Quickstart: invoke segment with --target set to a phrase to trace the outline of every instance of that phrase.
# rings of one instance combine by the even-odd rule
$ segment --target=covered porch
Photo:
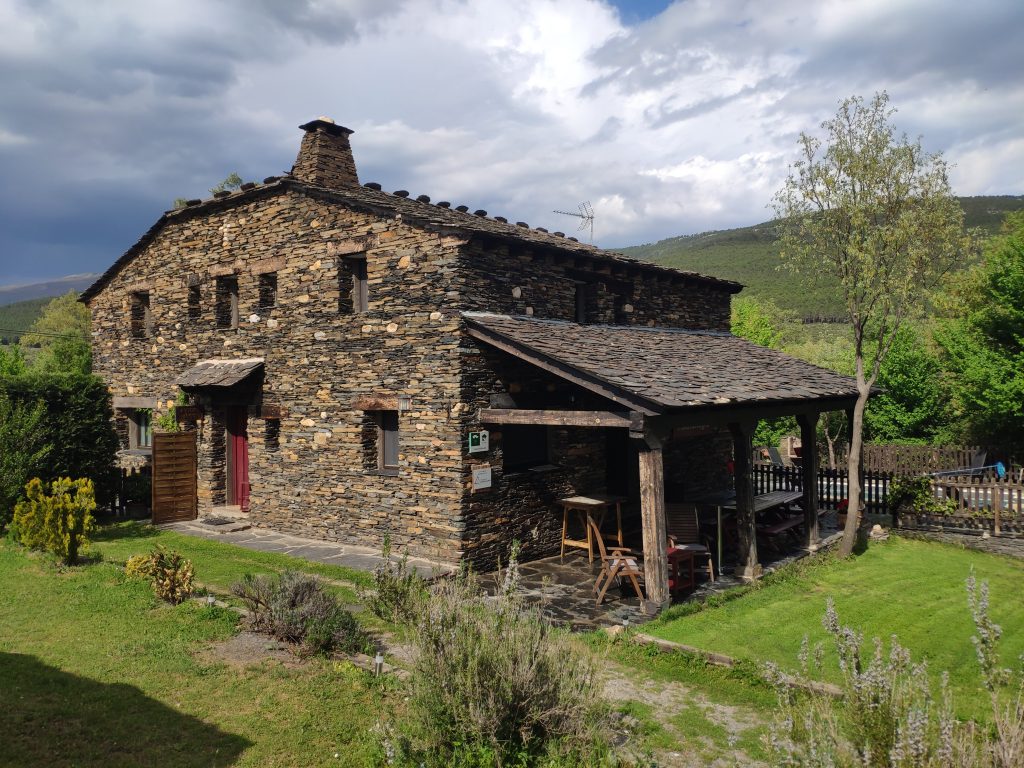
[[[759,419],[796,416],[804,445],[815,445],[818,416],[825,411],[851,411],[858,394],[853,380],[721,332],[627,326],[601,326],[479,313],[465,313],[469,334],[489,347],[574,386],[592,397],[555,398],[544,408],[542,392],[528,397],[509,397],[480,410],[479,423],[498,431],[511,425],[589,430],[609,447],[606,453],[609,469],[605,488],[573,488],[578,495],[618,493],[623,500],[624,535],[634,534],[633,552],[642,555],[645,596],[641,609],[647,614],[656,613],[670,602],[669,519],[678,504],[705,518],[714,513],[715,537],[723,552],[711,555],[719,577],[750,581],[764,573],[766,534],[784,534],[785,548],[812,552],[820,546],[823,531],[817,496],[817,452],[805,451],[802,490],[787,497],[784,517],[758,517],[766,501],[755,496],[752,467],[753,434]],[[721,571],[725,548],[732,566],[729,572]],[[768,553],[775,561],[783,557],[778,545]],[[612,488],[616,465],[623,482]],[[732,537],[725,535],[724,509]]]

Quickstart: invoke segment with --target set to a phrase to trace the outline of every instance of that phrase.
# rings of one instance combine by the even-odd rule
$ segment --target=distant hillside
[[[93,283],[99,275],[91,274],[84,274],[72,275],[38,283],[22,285],[0,285],[0,307],[18,302],[40,298],[51,298],[65,294],[70,291],[80,292]]]
[[[630,256],[665,265],[709,275],[738,281],[747,286],[743,294],[769,299],[782,308],[795,312],[799,317],[818,318],[842,315],[842,304],[834,284],[824,282],[812,283],[780,269],[772,223],[766,222],[754,226],[682,236],[620,250]],[[968,227],[977,227],[989,233],[997,233],[1006,212],[1024,209],[1024,196],[981,196],[960,198]]]
[[[17,343],[20,337],[20,332],[29,328],[40,315],[43,307],[55,297],[35,298],[0,306],[0,344]]]

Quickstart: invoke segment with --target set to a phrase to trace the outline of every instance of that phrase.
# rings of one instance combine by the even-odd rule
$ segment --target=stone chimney
[[[359,182],[348,136],[354,131],[338,125],[330,118],[322,116],[299,127],[305,131],[297,158],[291,172],[294,178],[315,185],[337,189],[359,187]]]

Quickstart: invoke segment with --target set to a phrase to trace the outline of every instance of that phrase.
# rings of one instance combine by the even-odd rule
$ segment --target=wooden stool
[[[623,546],[623,538],[621,516],[621,507],[622,497],[596,494],[592,496],[574,496],[557,500],[563,509],[563,520],[560,557],[564,558],[565,547],[575,547],[588,550],[589,562],[593,563],[593,543],[590,523],[592,520],[600,532],[605,514],[611,506],[616,506],[616,533],[600,533],[604,540]],[[569,517],[572,512],[576,513],[586,533],[586,539],[569,538],[568,525]]]

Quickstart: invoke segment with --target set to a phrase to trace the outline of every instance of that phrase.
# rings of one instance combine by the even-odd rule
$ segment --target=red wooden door
[[[242,511],[248,511],[249,507],[248,442],[247,431],[247,410],[245,406],[228,406],[227,411],[227,427],[230,459],[229,468],[229,498],[232,504],[239,505]]]

